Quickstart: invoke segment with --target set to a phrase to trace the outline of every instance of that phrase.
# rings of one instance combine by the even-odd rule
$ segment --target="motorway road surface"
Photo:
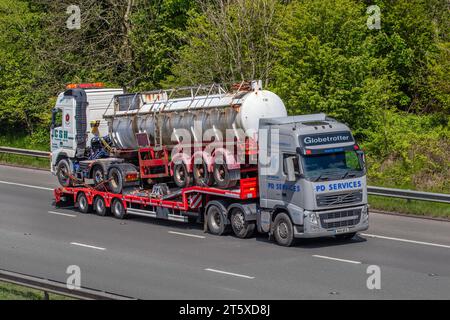
[[[73,209],[55,209],[52,205],[52,188],[58,185],[49,172],[0,166],[0,269],[14,271],[58,281],[66,282],[68,265],[78,265],[81,269],[81,286],[133,297],[149,299],[450,299],[450,223],[430,220],[371,213],[369,230],[350,241],[337,241],[331,238],[302,241],[295,247],[287,248],[277,246],[264,236],[243,240],[228,236],[219,237],[203,233],[201,225],[161,221],[148,218],[134,218],[122,221],[109,217],[82,214]],[[370,290],[366,286],[369,265],[379,265],[381,273],[381,288]]]

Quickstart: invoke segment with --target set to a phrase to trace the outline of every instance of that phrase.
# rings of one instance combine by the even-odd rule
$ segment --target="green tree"
[[[40,88],[46,88],[43,71],[39,68],[35,49],[40,37],[40,23],[43,13],[32,10],[25,1],[5,0],[0,0],[0,132],[12,131],[22,133],[33,133],[38,129],[40,124],[45,123],[47,109],[41,107],[48,101],[48,93]]]
[[[273,44],[274,38],[282,26],[286,8],[279,0],[224,0],[198,1],[200,8],[199,12],[192,13],[189,22],[186,34],[186,45],[180,50],[178,60],[173,70],[174,76],[169,79],[169,83],[182,84],[189,84],[238,81],[252,79],[263,79],[267,84],[276,59],[276,48]]]

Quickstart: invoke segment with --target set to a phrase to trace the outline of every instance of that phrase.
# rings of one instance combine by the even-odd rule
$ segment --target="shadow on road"
[[[343,246],[358,243],[366,242],[366,239],[358,235],[349,240],[340,240],[333,237],[328,237],[308,239],[297,239],[293,247],[291,248],[313,249],[325,247]],[[187,223],[172,221],[140,217],[132,217],[132,220],[137,222],[161,226],[178,229],[186,232],[187,231],[192,230],[203,231],[203,224],[199,223]],[[265,234],[256,233],[253,237],[246,239],[239,239],[242,241],[255,241],[275,245],[277,244]],[[229,232],[221,237],[230,238],[235,238],[232,231],[230,229]],[[213,236],[213,235],[206,233],[205,235]]]
[[[214,235],[207,233],[203,233],[203,223],[183,222],[172,221],[148,217],[133,216],[129,216],[124,220],[117,220],[118,222],[125,223],[128,221],[138,222],[144,224],[155,225],[172,229],[177,229],[182,232],[187,232],[195,230],[197,234],[206,235],[214,237]],[[303,249],[316,249],[318,248],[351,245],[357,243],[365,242],[368,240],[358,235],[349,240],[341,240],[333,237],[329,237],[306,239],[297,239],[294,245],[290,249],[300,248]],[[261,234],[256,232],[253,237],[246,239],[239,239],[240,241],[249,242],[255,241],[258,242],[272,245],[276,245],[275,241],[270,239],[266,234]],[[227,233],[221,237],[225,238],[236,238],[233,233],[230,227]],[[76,209],[72,206],[68,206],[66,207],[60,207],[60,209]]]

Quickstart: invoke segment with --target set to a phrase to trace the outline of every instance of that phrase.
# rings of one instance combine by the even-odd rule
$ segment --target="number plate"
[[[344,233],[349,231],[349,228],[347,227],[343,227],[345,228],[341,228],[335,229],[335,234],[339,234]]]

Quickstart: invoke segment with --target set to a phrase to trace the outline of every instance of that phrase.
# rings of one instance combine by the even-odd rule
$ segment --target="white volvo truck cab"
[[[90,146],[91,140],[94,136],[89,125],[92,121],[100,121],[98,128],[98,136],[104,136],[108,135],[108,127],[103,115],[112,102],[114,95],[123,94],[123,89],[116,89],[104,88],[102,83],[94,83],[90,84],[69,85],[66,91],[59,94],[54,109],[52,110],[51,145],[52,160],[51,165],[51,170],[53,174],[62,173],[57,177],[61,180],[67,179],[67,173],[75,173],[74,165],[77,160],[86,158],[86,151]]]
[[[262,231],[270,231],[280,243],[292,241],[292,237],[297,238],[305,238],[327,236],[336,236],[340,238],[352,238],[357,232],[368,229],[368,204],[364,155],[355,141],[348,127],[323,114],[309,115],[260,120],[259,143],[259,180],[261,221]],[[292,220],[287,222],[286,215]]]

